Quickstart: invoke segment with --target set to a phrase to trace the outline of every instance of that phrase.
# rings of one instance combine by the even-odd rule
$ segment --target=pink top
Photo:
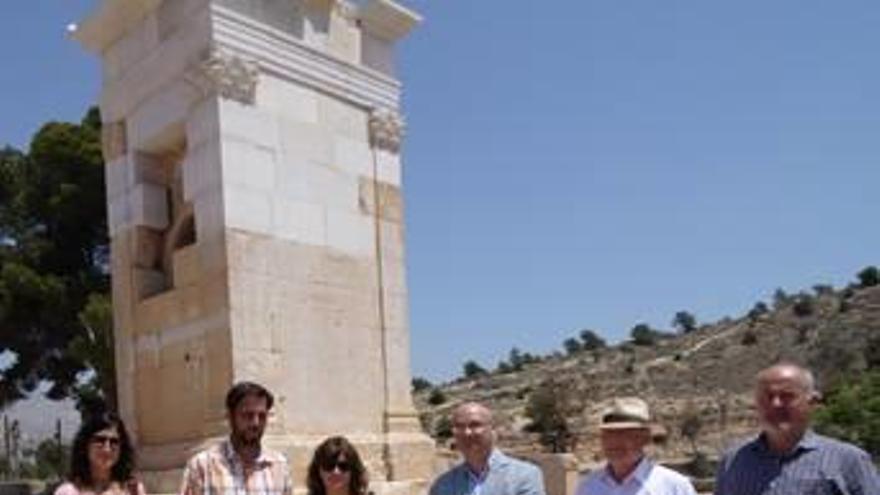
[[[93,494],[96,492],[87,489],[81,490],[74,484],[70,482],[65,482],[56,488],[54,495],[78,495]],[[136,481],[136,493],[132,493],[124,487],[121,486],[115,483],[107,490],[102,493],[110,493],[122,495],[146,495],[145,490],[142,483]]]

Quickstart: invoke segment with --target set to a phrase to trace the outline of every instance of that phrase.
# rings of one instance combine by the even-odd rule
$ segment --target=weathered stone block
[[[371,217],[365,215],[332,208],[327,208],[327,245],[331,248],[352,256],[365,257],[374,257],[376,244],[374,221]]]
[[[160,231],[147,227],[140,226],[135,228],[134,244],[134,262],[137,267],[148,269],[160,269],[160,263],[163,251],[163,237]]]
[[[335,168],[314,163],[308,163],[305,168],[306,184],[306,200],[313,203],[325,205],[330,208],[334,207],[354,212],[358,210],[358,181],[355,177]]]
[[[345,171],[350,174],[357,176],[370,177],[373,175],[373,154],[367,142],[350,139],[343,137],[337,137],[333,140],[335,145],[334,152],[334,158],[333,162],[335,167]]]
[[[131,223],[134,225],[147,227],[159,230],[163,230],[168,227],[169,218],[168,214],[167,191],[164,187],[148,183],[141,183],[133,188],[130,196],[131,202]]]
[[[377,148],[376,152],[377,168],[377,180],[383,182],[399,187],[402,185],[402,166],[399,154]]]
[[[300,243],[322,246],[327,243],[326,224],[325,208],[317,204],[298,201],[291,201],[281,198],[275,198],[273,205],[273,214],[276,236],[281,239],[293,241]]]
[[[395,186],[381,182],[375,182],[368,178],[362,177],[359,182],[359,206],[362,213],[369,215],[378,215],[384,226],[385,223],[402,223],[403,219],[403,199],[400,190]]]
[[[278,148],[279,141],[278,137],[279,131],[277,121],[273,114],[256,106],[248,105],[235,101],[222,98],[219,103],[220,130],[225,142],[229,140],[234,141],[241,141],[273,150]]]
[[[184,287],[198,283],[201,275],[201,268],[199,264],[199,251],[195,244],[194,244],[175,250],[173,256],[174,287]]]
[[[226,184],[239,186],[266,194],[270,193],[273,189],[276,181],[275,167],[276,161],[275,149],[235,140],[227,140],[222,145],[223,180]]]
[[[334,134],[358,141],[368,142],[368,115],[366,111],[331,96],[320,95],[318,105],[320,121],[324,127]]]
[[[289,84],[269,74],[261,78],[260,89],[257,95],[257,106],[272,112],[282,122],[318,124],[318,97],[314,90]]]
[[[228,184],[224,188],[224,202],[225,224],[228,228],[239,229],[255,233],[267,235],[272,234],[272,216],[270,198],[264,193],[255,192]]]
[[[165,275],[160,271],[152,269],[134,268],[134,278],[138,293],[139,299],[145,299],[161,293],[166,289],[167,283]]]
[[[195,148],[189,148],[181,167],[183,186],[183,200],[192,201],[200,195],[213,191],[218,192],[222,186],[222,173],[220,145],[219,141],[204,141]]]
[[[328,165],[333,164],[334,143],[333,136],[330,131],[321,126],[314,124],[283,121],[279,125],[279,139],[282,156],[281,162],[287,165],[295,165],[310,162]]]

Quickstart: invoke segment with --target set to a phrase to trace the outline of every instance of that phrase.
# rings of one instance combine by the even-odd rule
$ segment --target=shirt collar
[[[624,485],[629,483],[634,480],[639,482],[639,484],[644,484],[649,476],[654,464],[655,463],[645,456],[643,456],[636,466],[636,467],[622,482],[618,482],[612,473],[610,463],[607,463],[604,471],[603,476],[608,484],[617,485]]]
[[[497,449],[493,448],[487,459],[485,468],[481,473],[477,473],[472,470],[469,464],[465,460],[464,465],[465,471],[472,481],[483,481],[488,476],[489,472],[497,468],[504,463],[504,456]]]
[[[787,452],[780,455],[770,450],[766,437],[766,433],[760,433],[755,439],[752,444],[752,449],[763,455],[773,457],[788,457],[796,454],[802,451],[807,451],[814,450],[820,447],[820,440],[818,435],[808,428],[797,443]]]
[[[224,456],[230,465],[243,467],[243,463],[240,457],[235,451],[230,438],[227,438],[222,445],[222,449]],[[261,448],[259,453],[254,462],[254,466],[258,468],[269,466],[272,464],[272,459],[267,453],[265,449]]]

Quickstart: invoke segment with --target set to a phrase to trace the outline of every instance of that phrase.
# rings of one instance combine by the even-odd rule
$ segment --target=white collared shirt
[[[619,483],[611,474],[609,465],[599,470],[589,473],[579,484],[576,495],[696,495],[696,492],[688,478],[672,470],[659,465],[647,458],[643,458],[631,474]]]

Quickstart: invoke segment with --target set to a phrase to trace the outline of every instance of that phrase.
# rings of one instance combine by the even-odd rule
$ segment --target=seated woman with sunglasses
[[[122,420],[112,413],[105,412],[96,414],[81,426],[75,437],[71,454],[71,462],[68,480],[56,489],[55,495],[144,495],[144,487],[133,478],[134,460],[134,452]]]
[[[327,439],[317,447],[309,466],[307,483],[308,495],[367,495],[368,475],[359,455],[353,446],[345,437],[335,436]]]

